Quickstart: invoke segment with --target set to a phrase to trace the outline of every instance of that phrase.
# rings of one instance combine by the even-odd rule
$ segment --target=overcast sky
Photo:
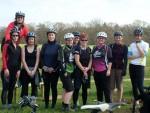
[[[0,26],[7,26],[10,22],[14,20],[14,18],[15,12],[20,11],[24,12],[26,15],[25,19],[26,23],[35,23],[35,24],[47,22],[58,22],[71,23],[75,21],[77,21],[83,23],[89,22],[92,20],[101,20],[104,22],[108,22],[117,23],[121,25],[125,24],[129,24],[133,22],[135,20],[141,20],[150,23],[150,0],[1,0],[0,3]]]

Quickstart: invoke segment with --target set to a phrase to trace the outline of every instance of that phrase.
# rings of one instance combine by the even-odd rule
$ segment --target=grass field
[[[132,92],[131,88],[131,84],[128,73],[127,74],[124,79],[124,94],[123,98],[128,102],[128,105],[121,107],[121,109],[117,109],[114,113],[131,113],[131,109],[130,111],[131,106]],[[61,99],[58,99],[56,108],[52,110],[51,108],[45,110],[44,107],[44,102],[42,96],[41,90],[39,89],[38,97],[37,102],[40,107],[39,108],[37,111],[37,113],[61,113]],[[31,109],[27,107],[23,108],[24,109],[19,109],[18,104],[13,102],[13,108],[9,110],[6,109],[4,110],[1,109],[1,101],[0,104],[0,113],[30,113]],[[96,100],[96,93],[95,86],[93,81],[92,79],[91,87],[88,94],[88,104],[92,104],[96,103],[93,101]],[[149,78],[150,79],[150,54],[149,52],[147,59],[147,65],[145,69],[145,78]],[[62,85],[60,81],[59,80],[58,89],[58,94],[61,95],[62,93]],[[17,89],[17,96],[16,100],[18,100],[15,102],[18,102],[20,98],[20,89]],[[146,80],[145,79],[145,83],[143,83],[147,86],[150,86],[150,80]],[[83,111],[79,110],[78,113],[91,113],[88,111]],[[81,93],[80,91],[80,95],[79,102],[81,106],[82,104],[81,105],[82,102],[81,97]],[[1,92],[1,80],[0,82],[0,94]],[[71,112],[73,112],[72,110]]]

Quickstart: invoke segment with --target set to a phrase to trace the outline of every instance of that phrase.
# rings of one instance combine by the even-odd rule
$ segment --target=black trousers
[[[37,85],[35,83],[35,76],[32,78],[28,75],[25,69],[22,69],[21,71],[20,78],[20,82],[22,86],[21,97],[26,96],[28,96],[28,86],[30,82],[31,84],[31,96],[37,96]]]
[[[132,86],[133,95],[136,100],[138,97],[138,95],[142,94],[141,95],[144,93],[143,85],[144,83],[144,66],[130,64],[129,67],[129,72],[131,80]]]
[[[110,93],[110,76],[106,76],[106,71],[98,72],[94,71],[94,77],[97,93],[97,100],[102,102],[103,100],[104,102],[103,97],[104,96],[105,96],[105,100],[108,104],[109,103],[111,102]]]
[[[57,87],[59,75],[58,72],[54,72],[50,74],[46,72],[42,72],[43,74],[44,88],[44,93],[45,105],[48,106],[49,104],[49,99],[50,89],[51,87],[52,95],[52,107],[54,107],[56,103],[57,99]]]
[[[77,103],[79,95],[79,91],[82,85],[82,98],[83,104],[84,106],[87,102],[87,89],[89,88],[90,82],[90,71],[88,74],[88,79],[85,79],[83,75],[83,73],[80,69],[76,69],[74,75],[75,73],[74,78],[74,87],[73,100],[73,104],[76,105],[77,105]]]
[[[6,78],[4,74],[4,73],[3,69],[1,73],[2,85],[2,91],[1,96],[2,104],[12,104],[13,95],[14,87],[15,89],[16,79],[16,74],[18,70],[16,68],[13,68],[9,69],[10,76],[8,77],[10,78]]]

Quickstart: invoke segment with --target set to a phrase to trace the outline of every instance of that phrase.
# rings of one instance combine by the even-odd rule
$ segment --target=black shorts
[[[61,80],[63,84],[63,88],[68,92],[75,90],[74,89],[72,81],[71,75],[66,76],[62,75],[61,78]]]

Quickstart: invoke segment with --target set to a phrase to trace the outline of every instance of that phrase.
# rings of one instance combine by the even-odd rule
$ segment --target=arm
[[[133,46],[131,46],[135,43],[133,43],[129,46],[128,53],[128,58],[129,60],[133,60],[136,59],[141,58],[141,55],[137,56],[135,56],[133,55],[133,51],[132,50]]]
[[[13,22],[9,24],[5,31],[5,41],[9,41],[10,39],[10,31],[12,30],[14,26]]]
[[[80,62],[80,58],[79,54],[76,53],[75,56],[75,62],[77,66],[78,66],[80,70],[84,71],[84,68]]]
[[[23,38],[26,38],[27,34],[28,34],[29,30],[26,24],[25,24],[23,28]]]
[[[122,71],[122,76],[125,76],[126,74],[127,65],[128,61],[128,47],[126,46],[124,46],[124,54],[123,58],[124,64]]]
[[[3,48],[2,57],[3,67],[5,76],[9,77],[7,76],[9,76],[9,71],[7,67],[8,62],[7,64],[8,55],[7,54],[8,44],[5,44]]]
[[[145,55],[144,50],[140,47],[138,43],[136,43],[136,46],[140,54],[140,58],[141,56],[143,58]]]
[[[65,69],[66,65],[65,67],[64,54],[63,49],[60,45],[60,47],[58,51],[58,67],[60,70],[61,74],[64,74],[65,73]]]
[[[37,48],[36,59],[36,61],[34,69],[32,72],[33,76],[37,70],[37,69],[39,65],[39,60],[40,54],[40,50],[41,49]]]
[[[110,76],[111,69],[112,65],[112,62],[109,62],[108,64],[106,76]]]
[[[21,54],[22,62],[23,66],[29,75],[31,75],[31,73],[26,63],[25,58],[25,48],[22,48],[21,50]]]
[[[44,65],[44,61],[43,60],[45,48],[45,44],[44,44],[41,49],[40,54],[39,58],[40,56],[40,68],[42,69]]]
[[[110,76],[112,64],[112,51],[110,47],[106,48],[108,49],[107,52],[107,56],[108,62],[107,69],[106,76]]]
[[[92,63],[92,55],[90,55],[90,60],[88,66],[88,70],[91,69]]]
[[[8,55],[7,54],[8,44],[4,44],[2,53],[2,57],[3,67],[4,70],[7,69],[7,66],[8,62],[7,64]]]

